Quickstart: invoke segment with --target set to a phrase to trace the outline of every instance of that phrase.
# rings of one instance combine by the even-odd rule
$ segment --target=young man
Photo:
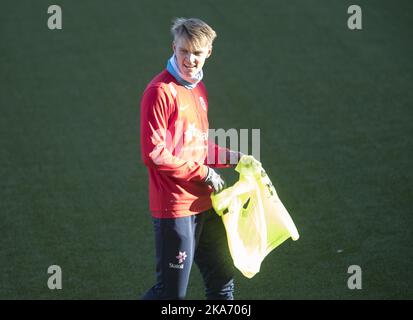
[[[171,31],[173,36],[173,54],[167,63],[167,67],[150,82],[144,92],[141,102],[140,132],[142,156],[144,162],[148,169],[150,205],[154,225],[156,248],[156,284],[144,295],[143,299],[181,299],[185,297],[192,265],[194,261],[200,269],[204,282],[207,299],[233,299],[233,264],[228,248],[224,226],[211,207],[210,193],[222,190],[225,182],[212,167],[229,167],[239,161],[240,153],[223,148],[208,140],[208,102],[206,89],[202,81],[203,73],[202,68],[207,58],[211,55],[213,42],[216,36],[215,31],[203,21],[193,18],[179,18],[174,21]]]

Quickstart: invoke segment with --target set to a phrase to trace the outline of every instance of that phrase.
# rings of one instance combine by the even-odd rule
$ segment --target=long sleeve
[[[204,164],[214,168],[228,168],[236,166],[236,163],[230,163],[231,155],[231,153],[237,153],[230,150],[230,149],[222,147],[216,144],[212,141],[208,139],[208,154],[205,160]],[[238,158],[235,160],[239,160],[239,156]]]

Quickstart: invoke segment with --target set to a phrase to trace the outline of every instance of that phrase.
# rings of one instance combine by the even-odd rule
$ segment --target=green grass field
[[[153,230],[149,211],[147,171],[141,161],[138,133],[139,101],[146,84],[164,68],[171,53],[169,28],[173,16],[200,17],[212,25],[218,33],[213,55],[206,64],[204,81],[209,91],[209,116],[211,128],[261,129],[261,160],[302,236],[297,242],[288,240],[266,258],[259,274],[250,280],[237,273],[237,299],[413,299],[412,203],[413,193],[411,161],[412,157],[413,51],[412,2],[375,0],[251,1],[57,1],[63,11],[63,29],[51,31],[47,27],[49,1],[6,0],[0,6],[0,299],[138,299],[155,280]],[[359,3],[363,11],[363,31],[352,31],[347,28],[348,6]],[[54,263],[62,267],[63,290],[49,290],[47,268]],[[198,270],[194,266],[187,299],[203,299],[203,284]],[[359,265],[362,269],[362,290],[350,290],[347,286],[349,265]],[[222,172],[229,181],[235,179],[234,172]]]

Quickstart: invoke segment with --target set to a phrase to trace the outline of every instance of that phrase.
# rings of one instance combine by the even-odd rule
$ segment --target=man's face
[[[212,50],[211,46],[207,45],[203,47],[194,47],[190,42],[183,38],[179,38],[173,42],[173,50],[177,59],[177,63],[180,70],[186,81],[191,82],[190,80],[201,70],[204,64],[206,59],[211,55]]]

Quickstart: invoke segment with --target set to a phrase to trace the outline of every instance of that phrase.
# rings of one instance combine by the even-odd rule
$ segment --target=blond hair
[[[177,41],[177,39],[183,37],[196,47],[210,46],[211,48],[213,42],[217,35],[215,31],[207,24],[203,21],[199,19],[195,18],[175,18],[173,22],[171,29],[171,33],[174,38],[174,41]]]

